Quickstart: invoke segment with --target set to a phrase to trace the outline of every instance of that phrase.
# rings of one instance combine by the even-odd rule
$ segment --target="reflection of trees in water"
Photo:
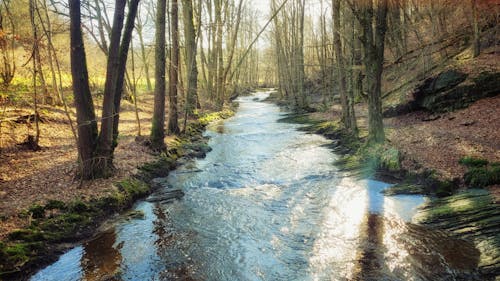
[[[354,280],[383,280],[382,276],[383,248],[383,237],[384,225],[381,217],[375,214],[368,214],[366,218],[365,226],[362,230],[361,237],[362,237],[361,248],[358,254],[358,271],[354,274],[358,276]]]
[[[454,238],[443,232],[439,231],[376,214],[368,213],[360,234],[361,242],[357,258],[357,266],[354,280],[408,280],[417,275],[421,280],[482,280],[477,271],[477,266],[479,258],[479,252],[470,242]]]
[[[99,235],[96,239],[91,240],[83,245],[84,249],[83,255],[81,260],[81,264],[84,275],[83,281],[105,280],[109,281],[116,280],[121,280],[118,275],[119,273],[119,267],[122,261],[122,257],[120,252],[121,244],[115,248],[114,245],[116,241],[116,234],[114,229],[112,229]]]
[[[156,216],[156,220],[154,222],[154,229],[153,231],[157,236],[155,243],[158,255],[165,263],[166,270],[160,273],[159,280],[171,280],[194,281],[193,277],[191,277],[192,273],[192,268],[190,258],[185,258],[188,256],[183,245],[187,245],[182,241],[185,237],[180,236],[175,230],[170,217],[170,213],[160,203],[156,203],[153,210]]]

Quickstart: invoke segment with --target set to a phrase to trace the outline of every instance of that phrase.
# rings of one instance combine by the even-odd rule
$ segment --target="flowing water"
[[[33,276],[31,280],[232,280],[475,280],[474,269],[477,265],[478,253],[470,244],[410,223],[417,208],[425,199],[420,196],[401,196],[385,197],[380,192],[389,185],[375,180],[361,180],[344,174],[333,165],[337,157],[328,147],[330,141],[318,135],[307,134],[298,130],[300,125],[278,122],[284,115],[276,105],[260,101],[269,94],[261,91],[253,96],[240,98],[240,107],[235,117],[212,127],[207,133],[211,138],[209,144],[213,149],[205,159],[188,163],[161,180],[164,189],[157,192],[154,197],[161,198],[161,192],[173,188],[182,190],[186,193],[182,199],[171,202],[140,202],[135,209],[144,213],[144,217],[137,219],[126,217],[116,220],[109,228],[94,239],[71,250],[54,263]]]

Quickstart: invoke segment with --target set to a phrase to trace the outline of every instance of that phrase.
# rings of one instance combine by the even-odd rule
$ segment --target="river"
[[[188,162],[164,179],[159,179],[163,187],[152,198],[161,198],[161,193],[170,189],[182,189],[186,195],[180,200],[170,201],[146,200],[136,204],[135,209],[140,215],[136,217],[122,216],[108,223],[106,228],[92,240],[76,247],[61,256],[58,261],[35,274],[30,280],[214,280],[218,281],[257,280],[479,280],[475,274],[479,254],[471,244],[411,223],[411,219],[425,199],[421,196],[383,196],[380,192],[390,184],[370,179],[359,179],[342,172],[333,164],[338,157],[328,146],[331,142],[323,137],[298,130],[301,125],[278,122],[287,114],[275,105],[262,101],[269,93],[259,92],[251,96],[238,98],[240,105],[236,115],[222,123],[212,125],[206,133],[211,137],[209,144],[213,149],[204,159]]]

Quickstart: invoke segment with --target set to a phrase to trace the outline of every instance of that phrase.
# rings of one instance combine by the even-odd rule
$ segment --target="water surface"
[[[165,188],[152,196],[161,196],[161,192],[172,188],[184,190],[186,197],[174,202],[140,202],[135,208],[145,213],[143,219],[120,219],[95,239],[71,250],[54,263],[34,276],[33,280],[186,280],[474,280],[478,254],[470,244],[410,223],[417,208],[425,199],[420,196],[401,196],[385,197],[380,193],[389,184],[369,179],[360,180],[343,174],[333,164],[338,157],[328,148],[330,141],[320,136],[298,131],[300,125],[277,122],[285,114],[275,105],[261,101],[269,94],[261,91],[253,96],[239,98],[240,107],[236,115],[223,123],[213,125],[207,133],[211,138],[209,144],[214,149],[203,159],[187,164],[160,181]]]

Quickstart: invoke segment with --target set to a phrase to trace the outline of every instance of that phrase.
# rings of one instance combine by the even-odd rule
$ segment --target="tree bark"
[[[119,63],[117,71],[117,78],[116,85],[114,91],[114,109],[115,115],[113,119],[113,151],[117,144],[119,119],[120,109],[124,86],[124,80],[126,71],[126,67],[130,45],[134,28],[134,24],[137,13],[138,7],[140,0],[131,0],[129,3],[128,13],[124,29],[122,41],[120,45],[119,56]]]
[[[382,0],[378,2],[375,11],[372,0],[367,0],[362,5],[362,23],[363,32],[362,39],[364,50],[364,60],[366,72],[368,99],[368,142],[375,143],[383,143],[385,139],[382,114],[381,81],[383,69],[385,44],[385,35],[387,28],[387,20],[388,0]],[[375,23],[375,30],[373,30],[373,23]]]
[[[169,133],[174,134],[179,133],[178,118],[178,89],[179,57],[179,40],[178,17],[178,0],[172,0],[171,7],[171,32],[172,44],[170,61],[169,68],[170,75],[169,78],[169,116],[168,129]]]
[[[344,127],[349,134],[356,134],[356,122],[354,114],[353,105],[353,101],[349,100],[347,87],[346,76],[346,72],[343,53],[342,52],[343,48],[340,33],[340,0],[332,0],[333,26],[333,41],[335,52],[336,61],[337,67],[337,80],[339,87],[342,110],[342,122]]]
[[[196,106],[196,100],[198,85],[198,71],[196,58],[197,50],[197,45],[196,38],[195,29],[193,21],[193,11],[192,0],[182,0],[183,16],[184,23],[185,50],[185,55],[187,78],[187,91],[185,107],[185,123],[188,116],[192,115],[193,111]]]
[[[166,86],[165,67],[165,47],[166,15],[166,0],[158,0],[157,5],[156,24],[155,39],[156,37],[155,52],[155,83],[154,90],[155,94],[154,103],[154,109],[152,122],[151,137],[150,135],[152,148],[159,151],[166,149],[166,146],[164,141],[165,133],[164,127],[165,119],[165,90]]]
[[[477,2],[477,0],[471,0],[472,8],[473,31],[473,57],[476,57],[480,55],[481,48],[480,39],[480,33],[478,21]]]
[[[88,75],[84,45],[81,29],[81,21],[80,0],[69,0],[70,22],[71,52],[70,50],[71,65],[71,69],[73,84],[73,92],[77,118],[78,143],[77,141],[81,171],[80,174],[83,179],[89,179],[93,177],[93,172],[92,161],[96,145],[97,135],[97,123],[92,98],[88,81]]]
[[[144,68],[146,78],[147,88],[149,92],[153,89],[150,76],[149,63],[146,53],[146,51],[143,34],[143,24],[139,17],[138,16],[137,21],[136,29],[138,36],[141,49],[141,57]]]

